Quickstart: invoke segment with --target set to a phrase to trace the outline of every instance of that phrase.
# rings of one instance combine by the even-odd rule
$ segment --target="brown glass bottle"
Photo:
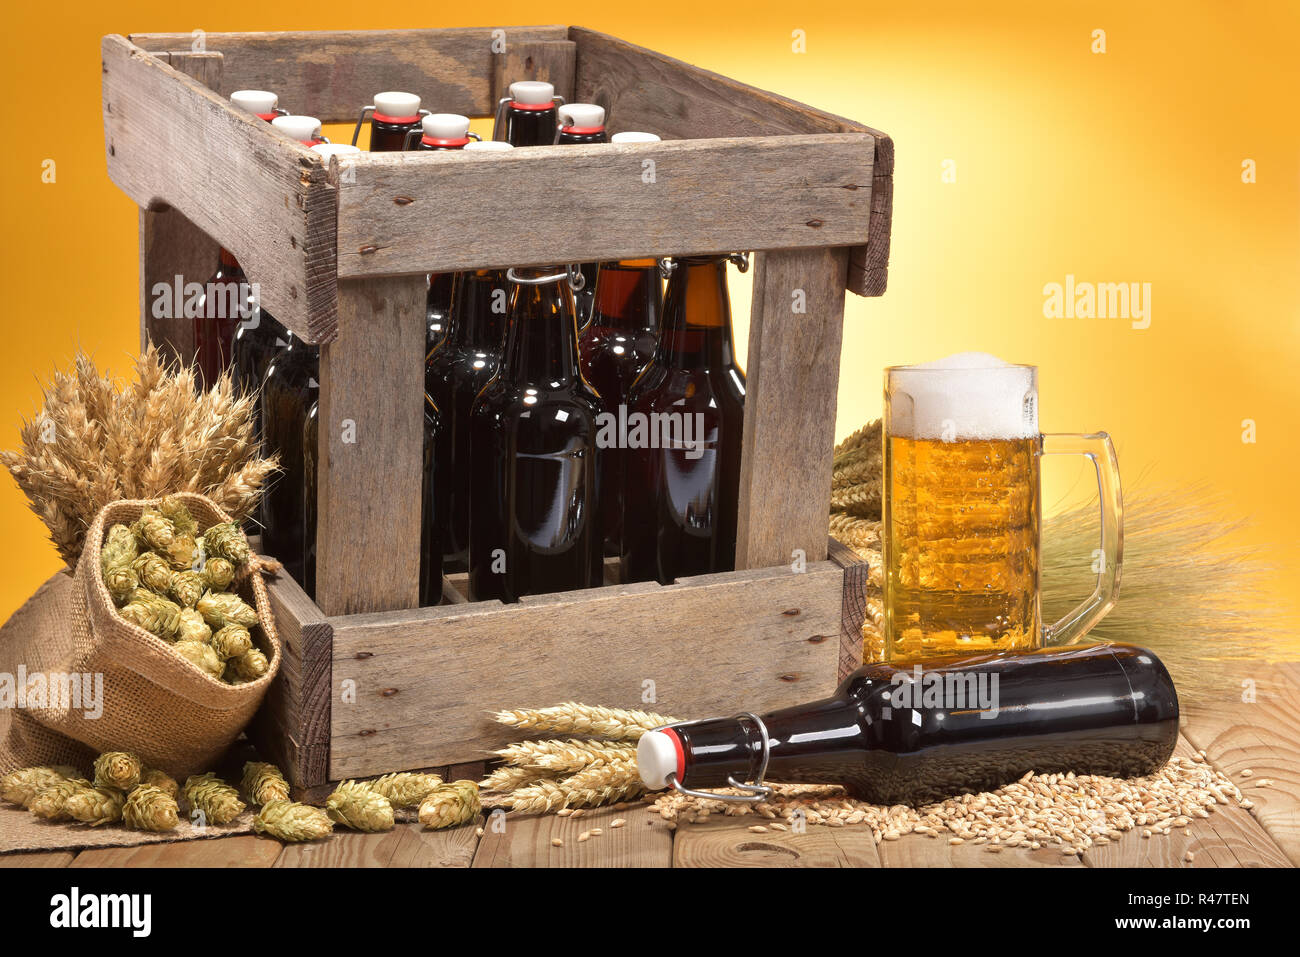
[[[421,124],[421,103],[418,95],[393,91],[375,94],[371,116],[370,152],[405,151],[409,132],[420,130]],[[354,134],[353,146],[357,139]]]
[[[438,515],[438,473],[433,461],[442,424],[441,411],[430,395],[425,396],[422,480],[421,553],[419,592],[419,602],[422,607],[441,604],[443,592],[443,530],[434,518]]]
[[[678,577],[734,570],[745,383],[734,358],[730,310],[726,281],[727,257],[686,257],[676,260],[665,290],[663,328],[653,356],[629,391],[629,429],[626,437],[622,567],[624,581],[657,580],[666,585]],[[636,423],[645,425],[638,436]]]
[[[631,386],[653,356],[663,307],[662,285],[656,259],[644,259],[601,263],[596,281],[592,319],[581,334],[579,343],[583,374],[601,396],[604,411],[618,420],[622,406],[625,419]],[[602,447],[602,481],[601,508],[607,555],[619,555],[621,550],[626,451],[619,442]]]
[[[584,145],[608,143],[609,139],[605,126],[605,109],[599,105],[586,103],[573,103],[560,106],[557,111],[559,126],[556,143],[560,145]],[[599,263],[581,263],[580,269],[584,279],[583,287],[574,293],[579,330],[584,331],[591,320]]]
[[[441,412],[434,453],[428,464],[436,478],[433,500],[438,508],[434,521],[441,533],[444,564],[457,569],[466,563],[469,549],[470,467],[470,416],[475,399],[498,369],[503,345],[505,318],[511,286],[503,270],[480,270],[458,274],[447,336],[426,362],[425,391]]]
[[[555,268],[518,270],[510,300],[505,346],[499,370],[476,399],[471,414],[471,463],[470,586],[475,600],[515,601],[525,595],[594,587],[602,582],[602,538],[599,507],[599,467],[596,440],[601,399],[581,375],[572,298],[561,269],[557,282]]]
[[[304,517],[303,526],[303,574],[301,586],[310,598],[315,599],[319,450],[319,401],[313,401],[309,409],[304,424],[302,443],[304,481],[302,513]]]
[[[196,365],[200,385],[205,389],[213,386],[222,373],[226,372],[230,365],[234,335],[252,299],[246,276],[233,255],[223,248],[219,252],[218,269],[207,281],[198,314],[193,318],[193,332],[196,349]]]
[[[518,81],[510,85],[510,96],[499,107],[494,138],[503,140],[514,147],[553,145],[556,137],[558,118],[553,84],[537,81]]]
[[[1120,777],[1146,775],[1162,766],[1171,755],[1178,737],[1179,706],[1176,690],[1164,665],[1148,650],[1127,644],[1053,647],[1036,652],[928,660],[920,664],[872,664],[858,669],[829,698],[761,715],[762,728],[749,714],[677,725],[642,736],[637,764],[649,788],[664,787],[670,775],[685,788],[713,788],[757,781],[763,756],[763,730],[768,738],[766,781],[842,785],[852,796],[880,804],[925,803],[963,792],[976,793],[1016,780],[1027,772],[1093,774]]]
[[[306,517],[304,513],[304,491],[306,480],[303,439],[308,414],[319,393],[319,349],[290,334],[286,347],[272,358],[263,377],[262,432],[264,453],[279,455],[281,471],[264,494],[262,502],[263,546],[265,552],[283,563],[287,573],[301,585],[305,577]]]

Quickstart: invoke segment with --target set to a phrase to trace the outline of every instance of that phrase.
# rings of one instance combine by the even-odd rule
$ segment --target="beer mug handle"
[[[1063,619],[1044,629],[1043,646],[1069,644],[1085,636],[1114,606],[1118,594],[1123,547],[1123,511],[1117,457],[1109,435],[1103,432],[1092,434],[1051,434],[1042,436],[1042,454],[1077,454],[1087,456],[1095,467],[1100,495],[1101,545],[1094,553],[1094,567],[1097,573],[1097,584],[1091,596],[1074,608]]]

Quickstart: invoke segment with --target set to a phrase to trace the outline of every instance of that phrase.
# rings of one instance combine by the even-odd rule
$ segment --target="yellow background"
[[[102,33],[137,31],[347,29],[562,23],[590,26],[880,128],[898,144],[893,249],[887,296],[848,301],[837,423],[840,438],[880,412],[881,367],[975,348],[1040,366],[1042,422],[1046,431],[1109,430],[1115,438],[1126,482],[1149,487],[1203,482],[1224,494],[1229,513],[1254,521],[1238,540],[1263,546],[1277,566],[1276,599],[1289,605],[1300,592],[1300,517],[1295,430],[1300,421],[1300,301],[1296,266],[1300,247],[1300,58],[1294,53],[1300,22],[1295,3],[1178,3],[1142,11],[1133,3],[772,3],[497,3],[473,8],[396,0],[375,4],[322,0],[309,5],[257,2],[73,4],[57,1],[14,8],[3,38],[0,171],[5,227],[0,253],[6,340],[0,352],[0,446],[15,446],[18,416],[34,411],[38,382],[81,347],[120,372],[137,346],[137,223],[134,207],[105,177],[97,50]],[[0,617],[6,617],[60,564],[21,494],[6,477],[0,483]],[[1152,326],[1139,332],[1121,321],[1043,318],[1043,286],[1071,275],[1091,282],[1151,282]],[[1080,482],[1081,471],[1049,471],[1047,502]],[[744,350],[747,284],[735,284],[738,345]],[[1257,421],[1258,443],[1242,444],[1242,419]],[[1242,161],[1256,161],[1258,183],[1242,183]],[[41,163],[57,162],[57,183],[41,183]],[[807,53],[792,53],[791,34],[806,31]],[[1105,30],[1107,53],[1090,52],[1097,29]],[[956,183],[942,182],[943,161],[955,163]]]

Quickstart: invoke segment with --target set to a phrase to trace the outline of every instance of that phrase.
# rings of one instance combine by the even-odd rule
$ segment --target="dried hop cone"
[[[220,658],[224,660],[241,657],[250,651],[252,647],[252,640],[248,629],[240,625],[231,623],[226,625],[212,634],[209,643]]]
[[[131,564],[139,554],[138,542],[134,533],[129,527],[123,524],[115,524],[109,530],[101,550],[101,570],[105,572],[114,567]]]
[[[138,830],[153,831],[167,831],[175,828],[179,822],[179,810],[176,800],[157,787],[150,785],[139,785],[128,794],[122,810],[122,819],[127,827]]]
[[[203,576],[199,573],[191,570],[176,572],[172,579],[170,593],[178,604],[186,608],[194,608],[206,590],[206,583]]]
[[[65,779],[79,777],[78,772],[69,766],[39,766],[15,770],[0,778],[0,795],[5,801],[25,807],[43,790]]]
[[[237,566],[244,564],[250,557],[250,552],[246,538],[239,526],[233,523],[221,523],[211,527],[204,533],[203,538],[206,554],[227,559]]]
[[[178,623],[177,640],[195,642],[206,644],[212,636],[212,631],[199,613],[194,608],[186,608],[181,610]]]
[[[143,766],[140,758],[131,752],[120,751],[104,752],[95,759],[93,773],[95,786],[116,788],[128,792],[140,782]]]
[[[195,539],[187,535],[177,535],[164,553],[172,569],[180,570],[193,569],[197,555],[197,547]]]
[[[121,821],[126,797],[125,793],[117,788],[105,787],[80,788],[67,798],[65,808],[68,814],[73,820],[94,826]]]
[[[394,807],[417,807],[430,792],[443,783],[441,778],[434,774],[411,772],[404,772],[385,775],[366,784],[371,790],[387,798]]]
[[[198,534],[198,526],[189,509],[177,495],[169,495],[161,500],[158,507],[158,512],[172,523],[177,535],[185,536],[194,539]]]
[[[168,561],[154,552],[145,552],[137,557],[131,566],[139,578],[144,587],[160,595],[165,595],[170,591],[174,573]]]
[[[371,832],[391,830],[394,825],[394,815],[392,806],[387,798],[354,781],[345,781],[336,788],[326,801],[326,812],[332,820],[357,830]]]
[[[214,650],[207,644],[194,641],[179,641],[172,647],[176,652],[200,670],[215,678],[223,677],[224,665]]]
[[[260,649],[253,647],[239,657],[232,658],[226,663],[225,672],[225,679],[232,683],[242,683],[256,680],[266,674],[269,669],[269,662],[265,654]]]
[[[68,800],[79,791],[92,789],[91,782],[83,778],[64,778],[41,790],[28,804],[28,809],[37,817],[53,821],[67,820],[71,818],[67,805]]]
[[[118,606],[126,604],[141,584],[139,578],[129,564],[119,564],[107,568],[103,574],[104,583],[110,595]]]
[[[475,782],[468,780],[459,780],[448,784],[441,784],[426,796],[420,806],[418,815],[420,823],[426,828],[437,829],[455,826],[466,823],[475,818],[481,811],[478,786]]]
[[[201,812],[207,824],[224,825],[233,820],[247,807],[240,799],[237,789],[220,780],[213,772],[201,775],[191,776],[186,780],[183,790],[184,798],[191,809]]]
[[[141,545],[146,548],[162,551],[172,544],[175,534],[175,528],[172,522],[155,509],[148,507],[138,520],[133,524],[132,529]]]
[[[325,811],[315,807],[286,800],[272,800],[265,804],[254,818],[253,827],[259,833],[265,833],[284,842],[304,842],[326,837],[332,832],[333,822]]]
[[[140,776],[140,784],[156,787],[164,792],[174,800],[179,797],[179,786],[176,780],[161,770],[155,769],[145,769]]]
[[[121,617],[141,627],[158,637],[168,641],[173,640],[177,637],[180,625],[180,606],[156,595],[146,589],[137,589],[126,604],[118,612]]]
[[[202,574],[209,590],[219,593],[225,591],[233,581],[235,570],[234,564],[228,559],[220,557],[209,557],[205,562]]]
[[[218,593],[210,591],[197,602],[196,608],[214,630],[219,629],[230,623],[239,624],[249,629],[258,623],[257,612],[237,595],[232,593]]]
[[[244,767],[241,784],[242,795],[250,804],[261,805],[274,801],[287,801],[289,797],[289,786],[281,771],[275,765],[264,762],[247,762]]]

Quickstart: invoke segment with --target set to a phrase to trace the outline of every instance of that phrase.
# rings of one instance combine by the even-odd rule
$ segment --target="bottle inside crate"
[[[363,110],[353,137],[352,145],[356,145],[361,124],[364,119],[366,112],[370,112],[370,152],[394,152],[406,150],[408,135],[421,129],[421,115],[427,111],[421,111],[421,99],[418,95],[397,91],[388,91],[375,94],[372,107]]]
[[[573,103],[559,106],[557,110],[559,128],[555,142],[560,145],[585,145],[607,143],[609,139],[605,125],[606,116],[604,108],[596,104],[584,103]],[[591,319],[598,268],[598,262],[582,263],[580,268],[585,281],[583,287],[575,292],[575,303],[579,329],[584,330]]]
[[[262,432],[264,455],[279,455],[281,470],[264,494],[262,501],[263,550],[283,563],[286,573],[301,585],[305,583],[307,520],[304,510],[304,490],[307,480],[304,452],[304,434],[309,413],[319,394],[319,348],[309,344],[290,332],[285,346],[271,358],[262,382]]]
[[[555,144],[558,120],[557,103],[553,84],[541,81],[517,81],[510,84],[508,97],[503,99],[498,108],[493,139],[502,140],[515,147],[546,146]]]

